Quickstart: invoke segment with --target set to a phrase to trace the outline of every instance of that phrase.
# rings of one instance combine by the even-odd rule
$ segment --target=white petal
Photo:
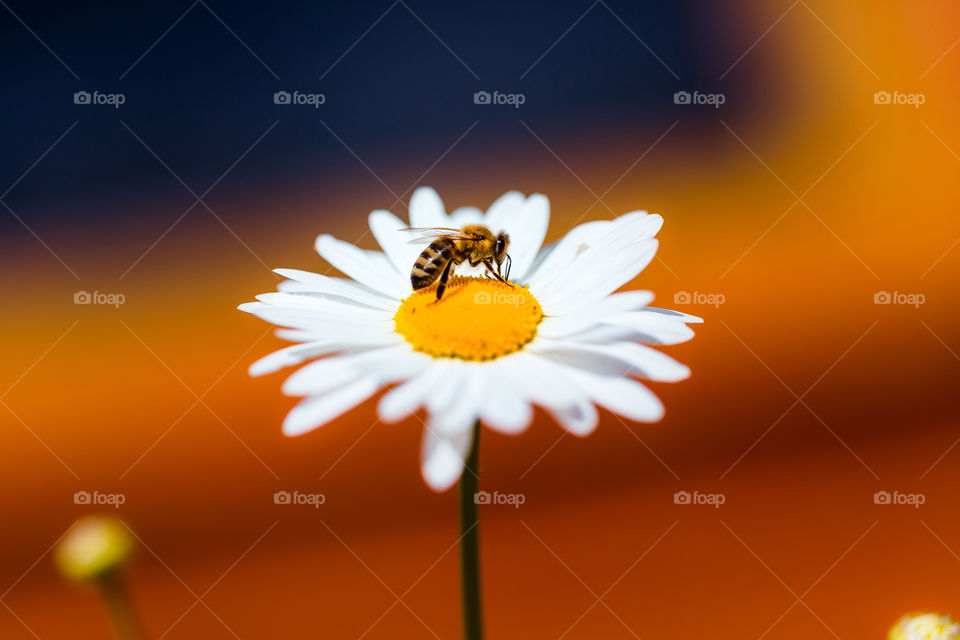
[[[442,201],[434,189],[427,187],[420,187],[412,195],[409,206],[410,227],[445,227],[450,226]]]
[[[430,426],[435,429],[442,435],[449,435],[470,428],[480,415],[480,408],[484,401],[484,397],[486,386],[486,377],[481,369],[486,365],[479,363],[458,363],[457,382],[452,391],[447,391],[448,399],[439,410],[435,411],[431,408]],[[493,402],[497,401],[490,397],[488,401]]]
[[[492,370],[488,373],[486,382],[488,389],[487,394],[489,401],[481,403],[480,408],[481,417],[485,425],[497,431],[507,434],[517,434],[527,430],[532,420],[533,414],[532,407],[514,385],[510,384],[500,370],[500,365],[492,364]]]
[[[283,384],[282,391],[289,395],[311,395],[338,385],[340,381],[352,379],[357,376],[371,377],[383,384],[408,378],[422,370],[429,363],[430,357],[414,351],[404,344],[394,346],[366,349],[355,349],[348,353],[332,356],[311,362],[292,374]]]
[[[324,337],[313,331],[298,329],[286,329],[280,328],[275,331],[275,336],[279,339],[298,343],[324,340]]]
[[[479,224],[482,222],[483,214],[477,207],[462,207],[457,209],[450,214],[450,227],[459,229],[468,224]]]
[[[365,305],[383,309],[395,310],[398,305],[396,299],[388,297],[383,294],[363,286],[354,281],[344,278],[336,278],[310,272],[293,269],[274,269],[276,273],[290,279],[277,286],[281,291],[310,292],[332,296],[336,299],[341,297]]]
[[[579,343],[602,344],[625,342],[637,342],[650,345],[669,345],[685,342],[693,336],[693,331],[681,323],[679,326],[654,329],[650,327],[641,328],[623,324],[612,324],[602,323],[580,332],[566,337]]]
[[[580,343],[569,340],[559,340],[543,339],[532,342],[527,348],[531,352],[543,353],[553,357],[564,364],[607,375],[634,375],[657,381],[674,382],[688,378],[690,374],[689,368],[657,350],[641,345],[627,342],[607,344]]]
[[[277,290],[280,292],[350,304],[359,307],[368,307],[395,312],[398,306],[398,300],[385,297],[379,294],[370,294],[368,299],[363,294],[347,296],[318,292],[314,286],[293,280],[283,280],[277,284]],[[337,280],[352,283],[354,282],[344,278],[333,278]],[[366,287],[360,287],[365,291]]]
[[[524,204],[526,200],[523,194],[517,191],[509,191],[498,198],[487,210],[482,222],[486,226],[496,233],[505,228],[506,221],[516,216]]]
[[[537,330],[537,334],[546,337],[561,337],[579,332],[619,314],[641,308],[653,300],[653,292],[645,291],[629,291],[608,296],[592,305],[586,306],[570,314],[544,318]]]
[[[546,273],[547,264],[554,255],[549,256],[537,271],[538,278],[535,285],[531,279],[531,289],[541,302],[545,312],[550,315],[562,315],[589,304],[611,293],[637,275],[653,259],[658,243],[652,239],[662,224],[662,217],[641,212],[634,212],[622,216],[609,223],[589,242],[581,242],[566,264],[554,264],[555,273]],[[569,248],[565,247],[565,253],[570,254]],[[560,246],[553,253],[559,252]]]
[[[603,321],[607,326],[612,325],[633,330],[634,334],[627,339],[647,344],[671,345],[684,342],[694,337],[694,332],[681,319],[657,313],[652,313],[645,309],[619,313],[606,317]],[[589,337],[579,333],[575,338],[581,341]]]
[[[510,356],[509,366],[504,358],[504,372],[512,379],[518,390],[535,403],[542,406],[566,429],[574,435],[585,436],[592,432],[597,425],[598,417],[595,408],[586,396],[563,372],[563,367],[547,358],[525,352],[518,352]]]
[[[442,436],[434,429],[424,429],[421,453],[421,470],[423,478],[434,491],[441,492],[446,490],[455,484],[463,472],[466,458],[469,453],[473,438],[473,430],[469,429],[447,436]]]
[[[641,230],[635,229],[633,235],[613,230],[610,234],[575,258],[554,283],[544,289],[533,292],[542,303],[544,312],[550,315],[562,315],[591,304],[612,293],[621,286],[636,277],[655,256],[658,244],[656,240],[636,240]]]
[[[409,226],[391,213],[384,210],[372,211],[369,217],[369,223],[372,233],[397,272],[408,279],[414,263],[420,251],[419,247],[409,244],[411,237],[409,233],[400,230]]]
[[[436,384],[442,379],[443,369],[432,365],[426,366],[417,374],[385,394],[378,405],[378,414],[383,421],[387,423],[397,422],[409,416],[426,403],[427,399],[431,396]]]
[[[439,372],[439,376],[432,388],[432,392],[428,398],[426,406],[431,415],[437,414],[452,406],[465,379],[462,362],[458,360],[445,358],[432,361],[431,367]]]
[[[663,418],[664,408],[657,396],[639,382],[626,377],[597,375],[583,371],[572,370],[568,372],[581,386],[594,402],[612,412],[637,422],[655,422]]]
[[[380,332],[371,332],[366,335],[352,335],[348,341],[315,340],[286,347],[265,356],[252,364],[249,368],[249,375],[255,377],[272,373],[286,367],[300,364],[310,359],[348,349],[356,349],[375,346],[386,346],[397,343],[403,339],[395,334],[387,334]]]
[[[314,339],[337,339],[344,341],[359,329],[367,333],[372,330],[381,332],[385,334],[394,332],[393,320],[355,315],[348,312],[328,309],[316,309],[300,307],[279,306],[260,302],[239,304],[239,309],[252,314],[278,326],[308,331],[315,335]]]
[[[390,320],[395,314],[395,310],[376,309],[365,305],[359,305],[351,301],[321,296],[313,296],[300,293],[278,291],[256,295],[257,300],[263,303],[277,307],[292,309],[306,309],[315,311],[320,315],[328,315],[332,318],[338,318],[364,320]]]
[[[673,310],[665,309],[654,307],[647,307],[646,312],[655,313],[671,317],[677,318],[687,323],[701,323],[703,322],[702,318]]]
[[[581,277],[570,280],[566,286],[560,286],[538,296],[545,313],[549,315],[563,315],[592,304],[607,296],[637,276],[649,263],[655,255],[657,248],[657,241],[653,240],[635,247],[633,251],[622,251],[611,254],[598,264],[591,264],[585,258],[580,266],[590,277]]]
[[[316,248],[319,254],[333,266],[343,273],[366,287],[398,299],[405,297],[412,290],[408,279],[396,271],[383,253],[363,250],[326,234],[317,237]]]
[[[546,196],[539,194],[532,194],[517,212],[504,220],[503,229],[510,235],[510,244],[508,251],[512,261],[511,279],[521,281],[525,278],[541,247],[546,234],[549,221],[549,202]]]
[[[598,413],[593,403],[586,397],[578,395],[569,407],[559,408],[553,408],[547,407],[548,412],[560,423],[562,427],[575,436],[584,437],[591,434],[597,427],[599,420]]]
[[[378,326],[358,325],[351,326],[341,325],[334,328],[321,327],[317,329],[279,329],[274,333],[278,339],[294,342],[312,342],[317,341],[338,343],[343,349],[379,344],[383,338],[382,344],[398,344],[403,341],[402,337],[390,331]]]
[[[284,421],[282,429],[283,433],[288,436],[296,436],[313,430],[325,424],[366,400],[380,388],[380,384],[375,378],[365,377],[350,382],[323,395],[312,396],[303,400],[290,411]]]
[[[555,280],[566,265],[600,238],[613,223],[612,221],[600,220],[589,222],[579,225],[570,231],[559,241],[545,247],[532,266],[526,277],[526,281],[535,293]]]

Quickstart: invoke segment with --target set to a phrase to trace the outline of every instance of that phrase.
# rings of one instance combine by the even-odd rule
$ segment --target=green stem
[[[119,571],[112,571],[103,575],[97,582],[102,597],[117,640],[142,640],[143,636],[132,602],[131,597],[124,578]]]
[[[480,423],[478,420],[473,429],[473,440],[470,452],[466,460],[465,468],[459,482],[459,516],[461,537],[460,546],[464,636],[465,640],[482,640],[483,634],[479,556],[479,536],[477,495],[479,480],[478,473]]]

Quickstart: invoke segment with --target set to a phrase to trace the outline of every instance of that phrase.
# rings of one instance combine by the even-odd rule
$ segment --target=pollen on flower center
[[[540,305],[526,287],[504,283],[494,279],[456,276],[449,279],[441,300],[436,299],[437,284],[415,291],[402,302],[394,317],[396,330],[417,350],[435,357],[449,357],[467,360],[489,360],[520,350],[535,337],[537,327],[544,316]]]

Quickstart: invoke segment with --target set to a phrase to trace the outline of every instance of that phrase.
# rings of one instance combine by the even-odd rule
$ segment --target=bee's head
[[[509,245],[509,235],[501,231],[496,238],[494,248],[494,252],[497,263],[502,263],[506,256],[507,249]]]
[[[507,260],[507,265],[506,278],[509,279],[509,274],[511,263],[510,257],[507,253],[507,249],[510,241],[507,233],[500,231],[497,236],[494,247],[494,254],[498,267],[503,265],[504,261]]]

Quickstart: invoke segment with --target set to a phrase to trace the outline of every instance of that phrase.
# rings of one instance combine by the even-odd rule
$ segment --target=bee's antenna
[[[507,263],[505,279],[505,280],[509,281],[512,264],[512,259],[509,254],[506,255]]]

